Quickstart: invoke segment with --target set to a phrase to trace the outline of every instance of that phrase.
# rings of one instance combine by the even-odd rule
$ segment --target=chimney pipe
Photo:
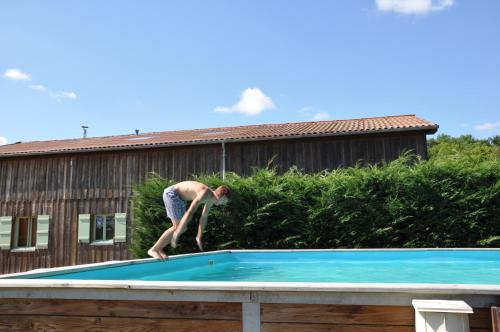
[[[83,130],[83,138],[87,138],[87,132],[88,126],[81,125],[83,126],[81,126]]]
[[[138,135],[139,135],[139,129],[135,129],[135,134]]]

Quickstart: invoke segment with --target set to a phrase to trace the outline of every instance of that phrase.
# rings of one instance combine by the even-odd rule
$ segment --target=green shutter
[[[126,242],[126,213],[115,213],[115,227],[114,242]]]
[[[10,249],[11,247],[11,238],[12,220],[12,216],[4,216],[0,217],[0,249]]]
[[[78,218],[78,241],[80,242],[89,243],[90,233],[90,214],[80,214]]]
[[[37,218],[37,222],[36,243],[36,248],[39,249],[48,249],[49,233],[49,222],[50,216],[48,215],[39,215]]]

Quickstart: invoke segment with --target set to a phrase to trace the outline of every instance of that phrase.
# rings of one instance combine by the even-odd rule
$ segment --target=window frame
[[[37,223],[37,216],[20,216],[15,218],[13,241],[12,249],[11,250],[15,251],[32,250],[36,250],[36,231],[34,237],[35,245],[31,245],[33,240],[33,223]],[[19,246],[19,228],[21,219],[28,219],[27,242],[30,245],[24,246]]]
[[[113,244],[114,242],[114,236],[115,224],[116,220],[115,219],[115,215],[112,213],[102,213],[100,214],[95,214],[91,215],[91,242],[89,242],[93,245],[100,245]],[[97,226],[96,219],[98,217],[103,217],[104,219],[104,223],[102,231],[102,240],[96,240],[96,224]],[[108,217],[112,217],[113,219],[113,236],[107,240],[106,235],[106,218]]]

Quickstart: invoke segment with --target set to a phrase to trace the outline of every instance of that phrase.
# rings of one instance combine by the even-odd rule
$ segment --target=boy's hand
[[[203,249],[202,238],[197,236],[196,239],[197,244],[200,250],[200,251],[204,251]]]

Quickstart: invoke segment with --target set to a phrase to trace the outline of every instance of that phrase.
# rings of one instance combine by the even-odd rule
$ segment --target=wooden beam
[[[296,323],[333,324],[369,324],[413,326],[415,325],[414,311],[412,307],[400,306],[384,306],[362,305],[329,305],[307,304],[262,304],[262,322],[279,323],[277,322]]]
[[[378,325],[355,325],[333,324],[310,324],[290,323],[262,323],[262,332],[328,332],[385,332],[389,331],[394,332],[414,332],[414,326],[400,326]]]
[[[242,311],[242,303],[195,302],[174,302],[152,301],[126,301],[104,300],[83,300],[77,299],[73,300],[59,299],[3,299],[0,303],[0,317],[14,315],[78,316],[103,317],[127,317],[177,319],[201,319],[241,321]]]
[[[179,319],[160,319],[112,317],[81,317],[75,316],[71,317],[65,316],[0,316],[0,331],[97,331],[158,331],[181,332],[241,332],[241,322],[236,321],[218,320],[201,320]]]
[[[494,307],[496,306],[492,307],[491,308],[492,328],[492,331],[495,332],[500,332],[500,307]]]

